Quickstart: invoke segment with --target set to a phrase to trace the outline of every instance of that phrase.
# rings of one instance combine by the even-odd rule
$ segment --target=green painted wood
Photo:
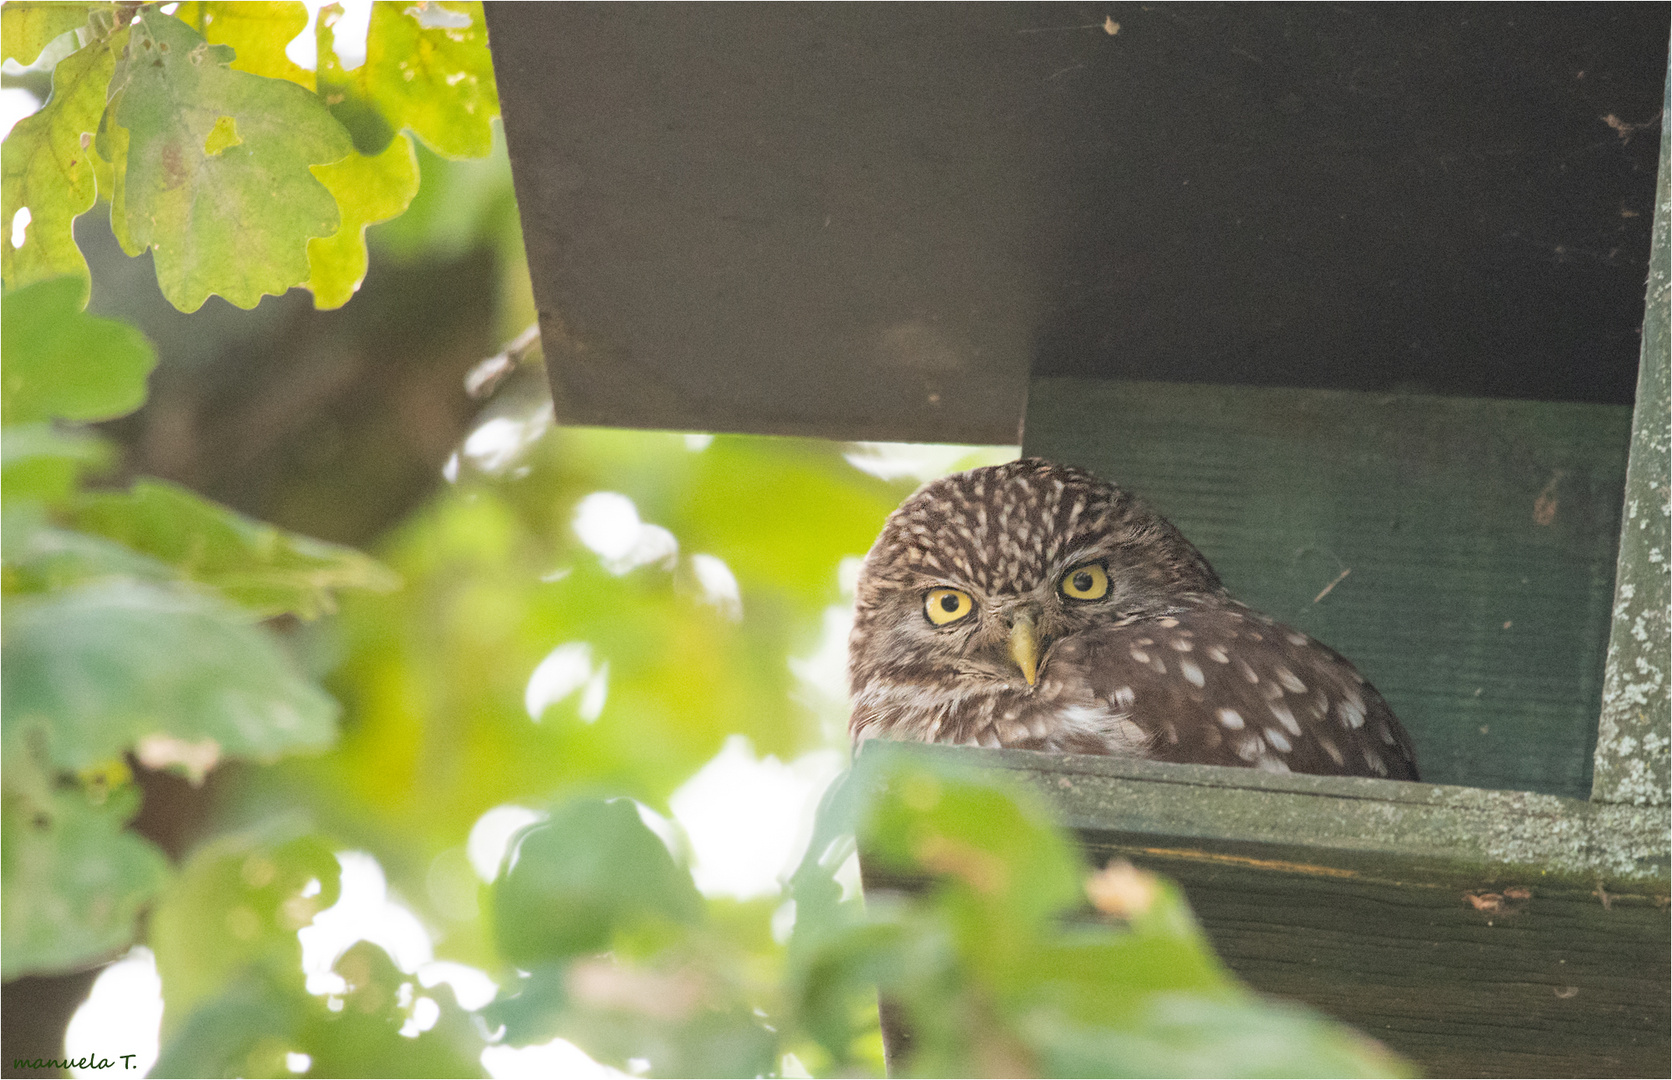
[[[1077,830],[1092,865],[1118,855],[1177,879],[1219,953],[1244,980],[1262,991],[1307,1002],[1374,1035],[1439,1076],[1664,1076],[1669,1072],[1669,1013],[1668,839],[1665,813],[1657,808],[1601,804],[1537,794],[1350,778],[1277,776],[1246,770],[969,748],[867,743],[862,754],[953,754],[1010,772],[1045,799],[1061,822]],[[917,888],[922,883],[880,875],[861,853],[866,889]]]
[[[1672,407],[1669,383],[1669,293],[1672,289],[1672,185],[1668,167],[1672,157],[1672,128],[1662,123],[1659,175],[1644,328],[1611,629],[1595,763],[1593,799],[1666,806],[1672,793],[1672,704],[1666,675],[1672,642],[1667,626],[1672,597],[1668,573],[1672,547]],[[1672,111],[1672,80],[1669,76],[1665,106]]]
[[[1631,412],[1617,406],[1326,391],[1040,378],[1031,383],[1023,451],[1083,466],[1138,493],[1177,524],[1212,562],[1234,595],[1347,654],[1387,697],[1414,737],[1424,778],[1441,783],[1534,791],[1583,798],[1590,792]]]

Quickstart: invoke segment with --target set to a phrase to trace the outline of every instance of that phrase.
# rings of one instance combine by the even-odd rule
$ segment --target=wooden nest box
[[[489,5],[489,27],[557,417],[567,423],[905,441],[999,442],[1090,469],[1143,495],[1184,530],[1240,598],[1346,653],[1384,693],[1415,739],[1424,784],[965,749],[1036,784],[1099,861],[1118,853],[1180,880],[1222,956],[1250,983],[1351,1021],[1440,1075],[1666,1075],[1668,1071],[1668,290],[1665,5],[1111,5]]]

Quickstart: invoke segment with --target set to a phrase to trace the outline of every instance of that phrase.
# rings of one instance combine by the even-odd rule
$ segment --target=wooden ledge
[[[1600,880],[1614,890],[1664,898],[1669,890],[1668,808],[1602,804],[1541,794],[1361,778],[1279,774],[1218,766],[1169,764],[1109,757],[872,742],[862,753],[949,754],[1012,772],[1050,801],[1060,823],[1086,835],[1160,836],[1300,848],[1331,869],[1370,873],[1385,859],[1416,860],[1428,873],[1498,878],[1527,877],[1595,889]]]
[[[1220,954],[1243,979],[1261,991],[1300,1000],[1362,1028],[1439,1076],[1668,1075],[1669,1033],[1668,824],[1666,808],[1605,805],[1541,794],[1366,779],[1266,774],[1255,770],[872,741],[861,755],[947,756],[1010,772],[1045,800],[1061,823],[1077,831],[1091,863],[1122,857],[1177,879]],[[881,873],[861,852],[866,889],[912,888],[920,884]]]

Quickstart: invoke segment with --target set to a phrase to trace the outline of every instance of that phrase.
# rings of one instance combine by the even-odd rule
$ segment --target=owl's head
[[[1022,688],[1034,684],[1056,643],[1085,630],[1135,615],[1153,615],[1226,596],[1210,565],[1173,526],[1128,493],[1084,471],[1036,458],[953,475],[924,485],[891,515],[861,568],[849,655],[850,682],[856,697],[879,678],[896,685],[939,686],[949,678]]]

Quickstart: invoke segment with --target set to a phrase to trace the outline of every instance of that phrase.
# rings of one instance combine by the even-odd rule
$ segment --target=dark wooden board
[[[1584,796],[1589,795],[1630,422],[1627,407],[1410,395],[1035,378],[1030,393],[1023,451],[1083,466],[1141,495],[1175,523],[1206,554],[1235,596],[1341,650],[1384,693],[1414,737],[1423,777],[1434,782]]]
[[[866,744],[862,753],[952,755],[1012,774],[1044,799],[1060,822],[1079,833],[1090,865],[1119,855],[1178,880],[1219,954],[1247,983],[1262,991],[1307,1002],[1372,1034],[1439,1076],[1665,1076],[1670,1068],[1669,993],[1668,841],[1665,809],[1605,805],[1534,794],[1348,778],[1269,775],[1250,770],[950,747]],[[860,852],[867,890],[922,886],[881,873]],[[898,1024],[889,1024],[884,1035],[897,1042]]]
[[[1668,24],[1667,5],[1427,5],[1115,4],[489,4],[487,14],[526,245],[560,420],[574,423],[932,441],[1012,442],[1028,374],[1460,393],[1625,403],[1633,392]]]
[[[1225,844],[1174,846],[1104,833],[1086,839],[1092,860],[1121,856],[1181,883],[1221,957],[1249,984],[1263,992],[1302,1001],[1364,1030],[1439,1076],[1668,1076],[1669,947],[1667,908],[1642,897],[1612,898],[1607,910],[1590,890],[1533,886],[1529,900],[1504,901],[1497,911],[1478,910],[1464,898],[1471,892],[1452,882],[1360,880],[1332,876],[1301,852]],[[1509,885],[1476,880],[1475,895],[1494,896]],[[1239,863],[1289,862],[1293,872]]]

